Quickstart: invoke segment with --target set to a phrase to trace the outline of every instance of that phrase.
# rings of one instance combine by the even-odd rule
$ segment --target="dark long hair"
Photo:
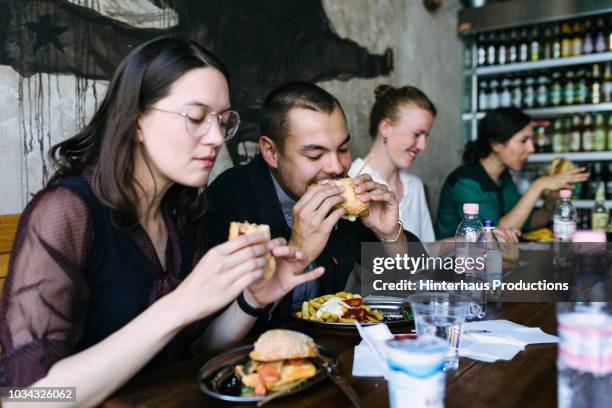
[[[509,108],[498,108],[487,113],[480,123],[478,129],[478,137],[476,141],[471,141],[466,144],[463,155],[463,159],[464,163],[469,164],[477,163],[480,159],[487,157],[492,151],[491,145],[495,143],[505,143],[530,123],[532,118],[517,108],[511,107]]]
[[[118,228],[129,229],[135,227],[139,222],[137,214],[137,185],[133,176],[138,116],[145,113],[158,101],[167,96],[173,83],[186,72],[194,68],[211,67],[220,70],[229,81],[229,74],[223,63],[212,53],[193,41],[169,37],[161,37],[142,44],[129,53],[117,68],[103,100],[89,123],[76,135],[52,147],[48,157],[57,170],[48,182],[49,186],[61,178],[81,174],[87,170],[93,171],[92,184],[95,195],[103,204],[111,209],[113,222]],[[181,227],[191,224],[203,214],[203,204],[202,189],[174,184],[164,198],[164,203],[171,203],[171,208]]]

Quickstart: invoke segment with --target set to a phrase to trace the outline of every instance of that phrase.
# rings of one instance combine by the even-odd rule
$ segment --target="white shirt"
[[[403,187],[404,195],[399,204],[400,219],[405,229],[413,233],[423,242],[427,243],[436,241],[431,219],[426,200],[422,181],[416,176],[410,173],[406,170],[401,170],[399,174]],[[377,173],[373,169],[366,165],[361,172],[361,174],[369,174],[375,182],[389,186],[387,182]],[[348,173],[350,177],[354,177],[362,167],[364,163],[361,158],[357,158],[353,163]]]

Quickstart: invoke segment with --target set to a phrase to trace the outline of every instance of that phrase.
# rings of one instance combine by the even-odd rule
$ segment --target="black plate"
[[[236,365],[246,363],[249,359],[248,355],[253,349],[254,345],[247,345],[229,351],[211,359],[200,369],[197,379],[201,390],[205,393],[215,398],[227,401],[246,403],[258,402],[267,398],[267,396],[251,397],[240,397],[241,382],[235,374],[230,375],[228,379],[222,382],[218,388],[213,385],[213,380],[221,370],[228,368],[232,368]],[[327,370],[321,367],[321,361],[313,357],[313,361],[317,369],[317,374],[312,378],[283,395],[283,397],[297,393],[309,388],[325,379],[328,375]],[[317,349],[321,355],[332,359],[337,363],[338,356],[334,352],[317,345]],[[231,381],[234,381],[234,387],[232,387]]]
[[[406,312],[411,312],[409,303],[405,302],[369,301],[366,297],[364,300],[364,304],[374,310],[378,310],[383,316],[384,320],[382,322],[360,323],[361,326],[369,326],[377,324],[384,323],[391,327],[395,326],[404,325],[413,321],[413,318],[407,319],[402,315]],[[356,330],[356,327],[354,323],[344,323],[320,322],[302,319],[293,314],[293,317],[301,321],[314,326],[334,329],[349,330]]]

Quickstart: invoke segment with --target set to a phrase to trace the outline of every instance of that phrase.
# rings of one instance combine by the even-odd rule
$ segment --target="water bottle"
[[[553,250],[553,265],[557,268],[563,269],[570,267],[571,257],[571,253],[569,245],[567,243],[571,242],[572,237],[576,230],[576,225],[577,213],[570,199],[571,195],[571,190],[565,189],[559,191],[559,198],[555,206],[553,217],[553,233],[554,237]]]
[[[479,284],[485,281],[484,274],[485,270],[477,270],[475,266],[470,267],[464,263],[461,267],[460,259],[470,259],[475,260],[478,258],[484,259],[485,252],[481,242],[483,232],[483,226],[479,218],[479,205],[476,203],[465,203],[463,206],[464,217],[456,231],[456,239],[455,243],[456,253],[456,272],[465,274],[463,280],[468,283]],[[466,316],[466,320],[482,319],[486,314],[486,295],[485,291],[474,291],[471,295],[474,301],[470,302]]]
[[[485,264],[487,281],[491,289],[487,292],[494,298],[499,298],[499,287],[495,290],[492,289],[494,285],[495,281],[501,281],[502,277],[503,257],[501,247],[494,233],[495,225],[495,220],[484,220],[483,232],[481,240],[485,249]]]
[[[612,387],[612,310],[610,302],[596,301],[583,302],[557,303],[557,313],[559,341],[559,351],[557,360],[558,376],[558,406],[562,408],[589,408],[610,407],[609,391]],[[580,231],[574,235],[574,243],[579,242],[584,244],[573,246],[576,263],[580,268],[580,275],[599,274],[608,272],[599,270],[598,266],[601,258],[605,258],[605,236],[604,232]],[[594,266],[597,270],[587,270]]]

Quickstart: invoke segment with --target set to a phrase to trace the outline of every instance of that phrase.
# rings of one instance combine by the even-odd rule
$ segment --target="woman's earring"
[[[388,139],[389,138],[385,137],[383,139],[383,144],[387,145],[388,143]]]

